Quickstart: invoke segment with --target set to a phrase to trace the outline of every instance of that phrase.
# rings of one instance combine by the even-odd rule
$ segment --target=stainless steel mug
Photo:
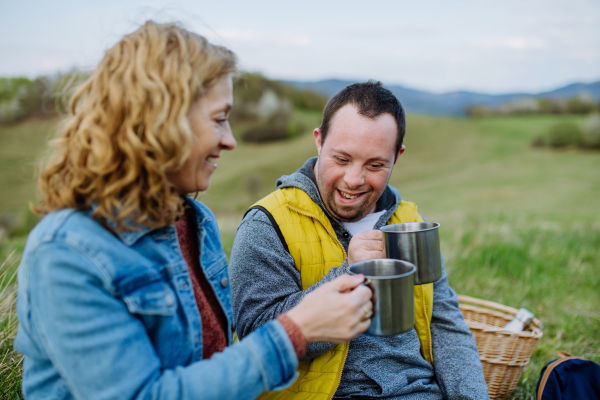
[[[409,330],[415,325],[414,284],[414,275],[417,268],[412,264],[401,260],[383,259],[373,259],[357,262],[349,266],[349,274],[363,274],[367,279],[367,284],[373,292],[373,302],[374,306],[371,325],[366,333],[379,336],[400,334]]]
[[[388,225],[381,228],[384,234],[385,253],[387,258],[407,261],[415,265],[417,269],[415,276],[415,284],[418,285],[435,282],[440,279],[442,274],[440,249],[438,228],[441,224],[434,222],[413,222]]]

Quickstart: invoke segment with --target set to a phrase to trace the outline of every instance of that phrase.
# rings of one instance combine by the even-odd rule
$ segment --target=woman
[[[294,310],[271,321],[231,348],[233,332],[227,266],[214,216],[206,206],[184,195],[207,189],[221,151],[236,147],[227,118],[233,102],[231,76],[236,67],[235,56],[229,50],[209,44],[204,38],[172,25],[160,25],[149,22],[135,32],[126,36],[108,51],[88,81],[76,93],[71,104],[71,114],[49,162],[38,180],[42,195],[40,211],[47,214],[29,236],[19,273],[18,313],[20,324],[15,346],[24,356],[23,393],[27,399],[47,398],[250,399],[264,391],[281,389],[295,380],[295,369],[308,341],[345,342],[368,328],[371,311],[370,290],[360,285],[362,278],[345,276],[308,295]]]

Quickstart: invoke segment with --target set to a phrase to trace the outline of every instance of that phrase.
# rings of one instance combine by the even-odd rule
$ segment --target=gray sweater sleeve
[[[457,296],[454,290],[449,286],[447,273],[444,268],[441,279],[434,283],[434,296],[433,313],[431,327],[434,362],[436,379],[446,398],[453,399],[489,399],[487,385],[484,378],[482,367],[474,338],[465,322],[458,305]]]
[[[298,304],[307,293],[311,292],[326,282],[333,280],[347,271],[346,261],[340,268],[332,268],[322,280],[305,290],[302,289],[301,279],[293,258],[285,248],[270,221],[263,211],[251,210],[245,217],[237,230],[231,254],[229,272],[231,284],[233,313],[236,326],[236,331],[240,339],[244,337],[269,321],[288,311]],[[302,359],[313,358],[329,350],[334,345],[327,343],[309,343],[306,354]]]

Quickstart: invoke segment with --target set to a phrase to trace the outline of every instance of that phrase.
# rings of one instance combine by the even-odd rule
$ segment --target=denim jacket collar
[[[113,232],[124,244],[130,247],[147,234],[155,230],[167,228],[167,226],[160,228],[150,228],[145,225],[134,222],[126,218],[124,222],[126,226],[130,226],[137,229],[129,231],[116,231],[117,226],[112,220],[108,220],[107,223],[110,227],[114,229]],[[212,221],[210,217],[204,214],[195,202],[186,200],[186,205],[193,207],[196,215],[196,219],[199,226],[206,222]],[[98,203],[93,202],[91,206],[90,214],[94,212],[98,207]]]

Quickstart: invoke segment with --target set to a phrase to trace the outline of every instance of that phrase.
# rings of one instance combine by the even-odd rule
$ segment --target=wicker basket
[[[494,399],[503,398],[511,394],[516,387],[524,367],[528,364],[536,344],[542,336],[540,320],[534,319],[533,326],[522,332],[511,332],[500,329],[513,319],[518,310],[497,303],[459,295],[458,301],[466,322],[475,338],[481,360],[490,398]]]

